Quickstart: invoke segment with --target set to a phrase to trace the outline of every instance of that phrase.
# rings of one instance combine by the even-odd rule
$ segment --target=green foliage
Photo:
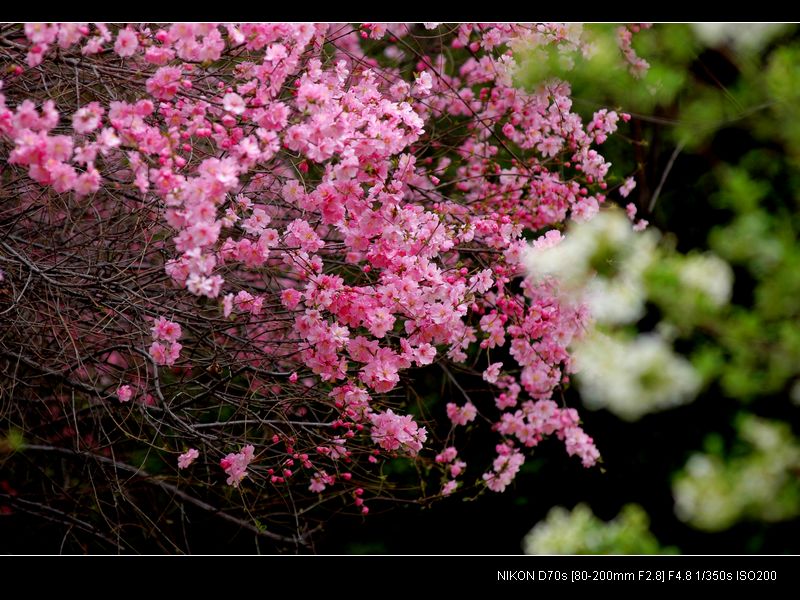
[[[0,437],[0,451],[11,453],[19,451],[24,449],[25,443],[23,432],[17,428],[11,428],[4,437]]]

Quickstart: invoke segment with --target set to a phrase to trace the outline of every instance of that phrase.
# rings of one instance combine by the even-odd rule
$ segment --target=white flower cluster
[[[633,231],[629,220],[618,210],[602,211],[589,221],[575,225],[559,243],[532,247],[523,259],[531,276],[536,280],[554,278],[558,280],[560,289],[574,301],[587,303],[593,317],[598,323],[612,325],[634,322],[643,316],[646,293],[643,278],[644,271],[655,258],[657,235],[652,231],[638,233]]]
[[[738,427],[740,435],[753,448],[750,453],[726,461],[719,455],[695,454],[688,461],[684,470],[672,485],[676,513],[679,518],[696,528],[709,531],[720,531],[726,529],[744,517],[773,522],[796,517],[800,511],[800,480],[796,477],[800,467],[800,446],[793,436],[787,424],[768,421],[749,415]]]
[[[687,287],[702,293],[710,300],[715,307],[720,307],[730,302],[734,276],[732,269],[727,262],[712,254],[704,254],[700,255],[689,255],[682,261],[679,273],[679,277],[682,284]]]
[[[586,304],[596,324],[608,331],[592,330],[573,344],[572,353],[577,384],[585,405],[593,409],[606,408],[625,420],[633,421],[648,413],[670,408],[691,402],[699,392],[702,380],[689,361],[673,352],[671,345],[660,333],[650,333],[633,337],[614,331],[614,327],[635,323],[643,316],[648,295],[644,273],[658,258],[658,234],[651,230],[641,233],[634,231],[628,218],[620,210],[604,210],[590,221],[574,225],[563,238],[556,234],[549,234],[536,241],[525,257],[526,266],[534,281],[554,280],[567,301]],[[682,285],[704,293],[716,307],[728,301],[732,283],[732,274],[727,264],[712,255],[699,255],[686,258],[679,273]]]
[[[523,544],[524,553],[529,555],[550,554],[574,554],[575,549],[585,545],[592,521],[595,518],[590,508],[584,504],[580,504],[572,512],[563,507],[555,507],[550,510],[546,519],[537,523],[524,539]]]
[[[609,522],[603,521],[596,517],[588,505],[580,503],[571,511],[559,506],[551,509],[545,519],[536,524],[523,541],[523,549],[526,554],[540,555],[571,554],[648,554],[670,552],[674,550],[662,548],[649,529],[649,520],[647,514],[640,506],[633,504],[626,505],[618,515]]]
[[[590,409],[606,408],[621,418],[630,421],[636,420],[648,413],[675,407],[693,401],[699,391],[702,383],[701,378],[687,360],[673,352],[671,346],[658,334],[644,334],[631,339],[593,331],[575,346],[573,353],[579,389],[584,403]]]
[[[703,23],[692,23],[690,26],[699,40],[710,47],[717,47],[728,44],[740,51],[745,50],[756,51],[767,45],[771,40],[786,30],[787,25],[783,23],[716,23],[707,22]]]

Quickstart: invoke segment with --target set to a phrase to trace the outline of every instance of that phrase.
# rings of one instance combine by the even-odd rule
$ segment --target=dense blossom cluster
[[[552,284],[524,278],[522,262],[531,232],[551,244],[567,220],[591,221],[604,202],[609,166],[597,149],[627,116],[603,108],[585,121],[573,108],[568,83],[550,79],[529,92],[512,86],[515,47],[582,48],[580,27],[554,24],[484,25],[369,25],[181,23],[167,26],[62,24],[26,24],[15,46],[25,50],[0,94],[0,136],[10,167],[53,193],[49,215],[36,212],[47,203],[29,186],[16,202],[16,211],[30,211],[20,229],[67,218],[106,220],[136,213],[120,251],[144,289],[128,295],[137,310],[113,303],[98,311],[125,343],[93,330],[79,370],[51,364],[82,390],[104,397],[111,382],[121,403],[140,393],[143,423],[156,414],[178,430],[176,449],[202,445],[179,456],[179,467],[217,455],[230,486],[241,487],[246,476],[260,487],[283,487],[296,479],[315,496],[332,490],[364,511],[364,490],[381,462],[404,454],[442,472],[449,495],[467,468],[456,456],[461,428],[489,424],[498,437],[493,463],[474,466],[477,484],[501,492],[513,481],[529,449],[553,435],[589,468],[600,456],[574,409],[559,406],[551,399],[572,368],[568,348],[590,318],[585,304],[563,301]],[[452,394],[425,417],[398,393],[423,366],[450,382]],[[93,79],[67,97],[28,96],[26,82],[48,76],[50,62],[89,71]],[[481,376],[495,400],[471,399],[451,378],[448,363]],[[620,39],[630,57],[630,30]],[[39,249],[24,250],[38,260]]]

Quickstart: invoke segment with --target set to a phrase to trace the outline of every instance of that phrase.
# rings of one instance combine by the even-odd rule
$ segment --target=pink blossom
[[[450,463],[456,459],[457,453],[457,449],[452,446],[448,447],[435,457],[435,461],[438,463]]]
[[[308,490],[319,494],[324,491],[328,485],[334,485],[335,479],[324,471],[318,471],[313,474]]]
[[[324,246],[324,242],[319,238],[314,229],[309,226],[308,222],[302,219],[296,219],[291,222],[287,228],[287,243],[299,245],[305,252],[315,252]]]
[[[421,449],[427,438],[427,433],[425,427],[419,428],[410,415],[401,416],[394,413],[391,408],[386,411],[370,415],[372,426],[371,436],[373,441],[387,451],[403,451],[414,457]]]
[[[448,403],[446,406],[447,415],[453,424],[463,426],[475,419],[477,415],[477,411],[475,406],[471,402],[467,402],[464,406],[460,407],[454,403]]]
[[[460,460],[455,460],[449,467],[449,471],[450,477],[455,478],[462,474],[463,471],[467,466],[465,462]]]
[[[186,288],[192,293],[199,296],[205,296],[210,298],[214,298],[218,296],[223,282],[222,277],[215,275],[207,277],[193,273],[186,278]]]
[[[133,56],[138,48],[139,44],[136,33],[129,28],[126,28],[119,31],[116,40],[114,47],[115,52],[122,58]]]
[[[386,308],[378,307],[368,313],[366,319],[366,323],[369,330],[376,338],[383,338],[390,329],[391,331],[396,319]]]
[[[433,84],[431,74],[427,71],[423,71],[417,76],[413,91],[416,96],[422,97],[427,96],[430,94]]]
[[[162,316],[157,319],[153,327],[151,328],[153,339],[158,341],[175,342],[181,337],[182,333],[181,326],[174,322],[168,320]]]
[[[130,401],[133,396],[133,391],[130,385],[122,385],[117,390],[117,396],[120,402],[126,402]]]
[[[182,346],[180,343],[172,343],[166,346],[159,342],[153,342],[149,349],[149,354],[157,365],[161,365],[172,366],[179,357]]]
[[[500,372],[503,366],[503,362],[498,362],[492,364],[484,371],[482,376],[484,380],[490,383],[496,383]]]
[[[25,34],[29,41],[35,44],[42,43],[51,43],[55,41],[58,31],[58,27],[49,23],[27,23],[24,27]]]
[[[157,70],[155,74],[146,81],[146,86],[147,92],[157,99],[165,100],[169,100],[175,96],[179,90],[179,82],[183,73],[179,67],[162,67]]]
[[[191,448],[179,456],[178,461],[178,468],[183,469],[188,468],[199,456],[199,452],[196,448]]]
[[[620,188],[619,191],[620,195],[625,199],[636,186],[636,180],[632,177],[628,177]]]
[[[234,294],[228,294],[223,297],[223,317],[228,318],[232,312],[233,308],[233,304]]]
[[[457,488],[458,484],[455,480],[448,480],[442,488],[441,493],[444,496],[450,495]]]
[[[520,452],[505,445],[498,445],[498,456],[493,463],[493,470],[483,474],[482,478],[490,490],[497,492],[503,492],[506,488],[512,482],[525,460],[525,456]]]
[[[72,125],[76,132],[86,134],[91,132],[100,127],[101,119],[105,111],[103,107],[97,102],[92,102],[84,106],[74,113],[72,120]]]
[[[223,98],[223,108],[227,111],[240,116],[245,111],[246,107],[245,103],[242,97],[235,93],[227,93]]]
[[[254,458],[254,446],[248,444],[238,453],[230,453],[220,460],[220,465],[228,476],[227,484],[235,488],[238,488],[243,479],[248,476],[247,468]]]
[[[281,300],[283,304],[286,308],[290,310],[294,310],[297,306],[301,299],[301,295],[296,289],[289,288],[282,290],[281,295]]]

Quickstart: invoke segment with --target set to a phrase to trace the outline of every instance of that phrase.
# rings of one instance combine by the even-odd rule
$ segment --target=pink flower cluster
[[[460,407],[454,403],[448,403],[446,406],[447,415],[453,424],[463,426],[474,420],[477,415],[476,407],[471,402],[467,402],[464,406]]]
[[[503,492],[516,476],[525,460],[524,454],[509,444],[499,444],[496,446],[497,458],[493,461],[493,470],[483,474],[483,479],[489,489],[495,492]]]
[[[0,135],[13,139],[14,147],[8,157],[8,163],[27,167],[28,175],[39,184],[50,186],[58,193],[73,191],[79,196],[85,196],[97,191],[101,182],[100,174],[95,165],[97,154],[106,154],[118,146],[120,141],[108,127],[92,138],[49,134],[61,121],[53,100],[46,100],[39,111],[33,101],[25,100],[13,110],[6,106],[4,94],[0,94]],[[76,133],[90,134],[99,124],[103,109],[93,102],[89,107],[81,108],[72,119],[77,125]]]
[[[172,366],[180,356],[182,346],[177,340],[181,337],[182,333],[180,325],[168,320],[163,317],[159,317],[152,328],[152,336],[155,341],[151,344],[149,351],[150,355],[157,365],[163,365]]]
[[[514,412],[505,412],[495,428],[510,439],[515,439],[525,447],[535,447],[544,437],[554,434],[565,443],[568,454],[579,456],[586,467],[593,466],[600,457],[591,437],[585,435],[580,427],[578,414],[575,409],[561,409],[551,400],[539,400],[534,402],[529,400],[522,403],[522,407]]]
[[[458,450],[451,445],[435,457],[435,462],[444,466],[446,474],[450,478],[444,484],[441,491],[442,495],[449,495],[459,486],[456,480],[464,471],[467,465],[464,461],[458,459]]]
[[[130,65],[140,88],[125,101],[88,102],[71,115],[71,130],[62,126],[55,102],[24,101],[11,108],[0,94],[0,136],[13,145],[8,162],[25,168],[32,179],[60,194],[86,196],[124,181],[133,199],[152,203],[156,233],[151,241],[163,255],[169,284],[161,296],[194,316],[192,357],[229,359],[253,397],[277,398],[275,412],[288,423],[274,434],[286,450],[263,455],[270,483],[285,483],[296,469],[307,469],[308,490],[317,494],[350,480],[339,475],[342,463],[360,460],[370,469],[382,456],[424,456],[429,430],[400,410],[390,393],[410,380],[414,368],[448,362],[466,364],[478,354],[489,400],[446,403],[452,438],[435,460],[449,475],[441,493],[454,492],[467,464],[457,459],[458,426],[488,421],[499,438],[496,460],[481,479],[490,490],[503,491],[526,459],[523,451],[554,435],[588,467],[600,456],[573,409],[558,408],[551,398],[571,370],[568,347],[590,319],[584,307],[565,304],[550,286],[522,280],[522,259],[530,232],[547,231],[537,244],[557,244],[565,221],[591,219],[605,201],[609,164],[597,150],[630,116],[600,108],[587,121],[574,110],[568,83],[552,80],[529,92],[513,87],[513,47],[528,44],[585,51],[579,27],[560,24],[463,24],[454,29],[446,53],[413,56],[399,40],[410,31],[407,25],[250,24],[180,23],[164,27],[49,24],[26,25],[29,66],[40,65],[53,46],[93,58],[108,50]],[[173,366],[181,355],[181,325],[160,316],[151,328],[150,355],[157,365]],[[231,486],[239,487],[256,448],[249,445],[221,460]],[[396,57],[398,68],[385,69],[360,45],[363,38],[386,41],[386,57]],[[633,28],[619,29],[623,54],[637,72],[647,67],[629,45]],[[296,423],[316,422],[320,433],[298,442]],[[238,58],[217,69],[204,68],[235,51]],[[179,457],[179,466],[194,461],[193,449]],[[203,318],[209,324],[202,338],[194,328]],[[490,363],[489,351],[511,358]],[[619,192],[625,196],[633,187],[628,181]],[[353,452],[360,441],[369,452]],[[454,131],[445,143],[440,131]],[[120,402],[131,398],[121,387]]]
[[[220,465],[228,476],[227,480],[227,484],[233,487],[237,488],[243,480],[248,474],[247,469],[250,463],[253,461],[255,450],[253,445],[247,445],[243,447],[239,453],[230,453],[220,460]]]
[[[384,412],[371,414],[370,418],[372,425],[371,436],[374,442],[385,450],[393,452],[399,450],[407,453],[411,456],[415,456],[422,448],[427,438],[427,433],[425,427],[419,428],[410,415],[400,416],[390,409]]]
[[[617,36],[618,44],[626,60],[629,64],[629,70],[633,76],[638,78],[643,76],[649,67],[649,62],[638,56],[632,45],[633,35],[642,29],[646,29],[652,26],[648,23],[644,23],[617,27]]]

